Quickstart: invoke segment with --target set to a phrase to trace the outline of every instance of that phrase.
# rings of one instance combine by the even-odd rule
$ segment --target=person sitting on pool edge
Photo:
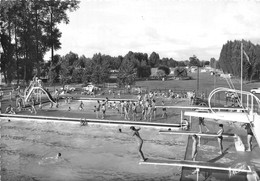
[[[16,114],[12,106],[10,104],[6,109],[5,114]]]

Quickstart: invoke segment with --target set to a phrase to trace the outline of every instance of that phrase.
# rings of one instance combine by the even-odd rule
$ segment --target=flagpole
[[[243,44],[241,40],[241,98],[240,96],[241,104],[242,107],[242,94],[243,84],[242,86],[243,82]]]

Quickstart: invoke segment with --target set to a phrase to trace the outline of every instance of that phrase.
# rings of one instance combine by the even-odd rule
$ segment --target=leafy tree
[[[20,69],[24,70],[23,77],[27,81],[32,78],[34,71],[39,75],[41,74],[40,66],[42,65],[44,54],[50,49],[60,49],[60,40],[61,34],[56,24],[63,22],[68,23],[69,21],[67,14],[67,10],[73,11],[78,8],[78,1],[74,0],[67,1],[57,0],[53,1],[37,0],[38,1],[30,0],[26,1],[22,0],[20,1],[1,1],[0,6],[0,20],[1,24],[0,39],[0,43],[4,50],[1,62],[1,70],[4,74],[5,80],[9,82],[17,76],[18,80],[20,77]]]
[[[236,76],[241,76],[241,41],[234,40],[236,41],[227,41],[227,43],[223,45],[220,55],[219,61],[219,65],[217,64],[223,71],[227,73],[231,73]],[[260,61],[259,49],[259,45],[255,45],[248,41],[243,40],[243,49],[246,53],[249,59],[250,63],[248,62],[247,58],[244,54],[243,57],[243,75],[242,75],[244,79],[251,80],[254,78],[258,79],[259,78],[258,74],[258,68]]]
[[[189,62],[190,60],[189,65],[190,66],[196,66],[200,67],[200,62],[198,58],[194,55],[193,56],[189,58]]]
[[[135,83],[136,71],[135,66],[134,68],[134,63],[130,61],[126,58],[124,58],[119,70],[117,81],[119,85],[119,86],[132,85]]]
[[[72,52],[69,52],[69,53],[62,57],[60,63],[59,61],[60,67],[60,82],[63,86],[63,89],[65,85],[70,83],[72,80],[72,74],[74,70],[77,65],[78,59],[79,59],[77,54]]]
[[[209,67],[215,68],[216,60],[215,58],[211,58],[210,61],[209,65],[211,66]]]
[[[158,69],[157,72],[156,72],[158,77],[161,78],[166,76],[165,70],[161,69]]]
[[[165,74],[165,75],[169,75],[170,74],[170,70],[169,67],[165,66],[161,66],[157,68],[159,69],[157,70],[163,70]]]
[[[180,62],[176,62],[178,63],[177,66],[182,67],[184,67],[188,65],[183,61],[178,61]]]
[[[75,68],[72,73],[72,82],[77,83],[82,83],[82,78],[84,71],[84,69],[82,68]]]
[[[151,67],[155,67],[159,65],[160,58],[158,53],[154,52],[153,51],[150,55],[149,60],[149,64]]]
[[[109,65],[108,61],[103,58],[105,56],[103,56],[99,53],[100,54],[95,54],[93,57],[89,68],[91,68],[92,69],[91,80],[94,83],[98,84],[105,83],[108,79],[110,71],[109,66]]]

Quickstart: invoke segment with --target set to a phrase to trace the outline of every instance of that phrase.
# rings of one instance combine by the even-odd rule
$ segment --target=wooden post
[[[197,67],[197,88],[196,93],[198,96],[199,88],[199,67]]]
[[[182,127],[183,123],[183,111],[181,109],[181,127],[183,130],[183,125]]]

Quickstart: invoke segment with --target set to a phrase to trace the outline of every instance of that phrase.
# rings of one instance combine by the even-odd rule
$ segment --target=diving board
[[[169,131],[161,130],[160,129],[159,134],[175,135],[194,135],[194,134],[198,136],[207,137],[217,137],[218,135],[214,133],[200,133],[192,131]],[[236,135],[231,133],[223,133],[222,136],[225,137],[236,137]]]
[[[245,123],[250,123],[250,121],[248,113],[238,112],[221,112],[209,113],[205,112],[189,111],[185,111],[184,114],[186,116],[201,117],[213,119],[218,119],[222,120],[238,122]]]
[[[252,171],[250,167],[248,166],[244,169],[240,168],[236,168],[231,166],[219,163],[215,163],[199,161],[178,160],[167,160],[151,159],[149,158],[145,161],[140,161],[139,164],[142,165],[151,165],[170,166],[176,166],[194,168],[204,169],[219,170],[227,171],[238,172],[251,173]]]
[[[195,106],[166,106],[158,105],[154,107],[159,108],[165,108],[163,107],[167,108],[180,109],[191,109],[195,110],[193,109],[200,110],[206,110],[210,111],[212,108],[212,110],[227,111],[237,111],[242,112],[240,111],[245,111],[246,109],[238,107],[239,108],[229,107],[213,107],[209,108],[211,107]]]

